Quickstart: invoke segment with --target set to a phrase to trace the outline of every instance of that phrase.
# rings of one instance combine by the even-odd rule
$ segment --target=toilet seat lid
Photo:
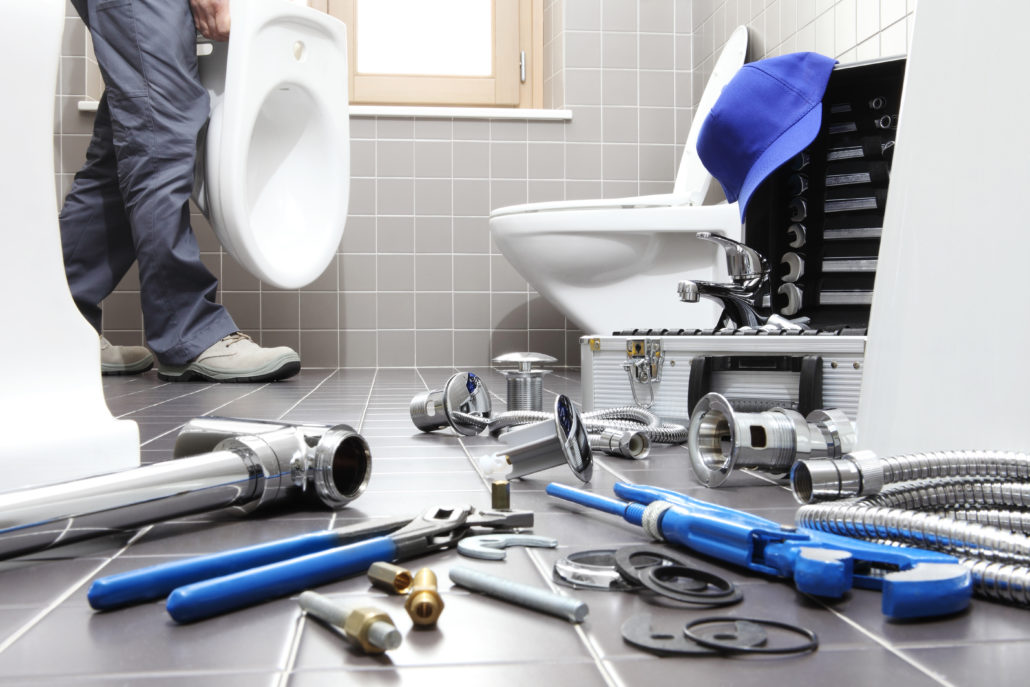
[[[703,204],[713,178],[701,161],[697,153],[697,138],[703,123],[722,91],[746,60],[748,48],[748,31],[746,26],[740,25],[733,31],[714,66],[704,91],[696,107],[682,156],[672,195],[685,199],[686,203],[692,205],[699,205]]]

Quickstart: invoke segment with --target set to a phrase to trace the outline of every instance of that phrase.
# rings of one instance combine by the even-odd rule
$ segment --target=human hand
[[[204,37],[214,40],[221,41],[229,40],[230,23],[229,0],[190,0],[191,9],[196,27]]]

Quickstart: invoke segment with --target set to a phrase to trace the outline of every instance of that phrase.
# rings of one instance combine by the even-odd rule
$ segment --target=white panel
[[[1030,187],[1030,129],[1027,125],[1030,91],[1025,85],[1025,31],[1030,22],[1030,2],[976,3],[945,1],[919,3],[907,66],[897,141],[872,306],[859,420],[860,446],[884,454],[972,448],[1027,451],[1026,397],[1030,384],[1030,321],[1025,294],[1030,235],[1021,203]],[[970,106],[980,108],[984,125],[969,129]],[[943,107],[957,98],[969,106]]]

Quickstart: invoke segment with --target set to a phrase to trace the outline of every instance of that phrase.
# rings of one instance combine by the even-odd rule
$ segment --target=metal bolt
[[[401,643],[401,636],[387,613],[373,607],[339,602],[312,591],[304,591],[299,598],[300,606],[309,614],[327,623],[341,628],[349,641],[369,653],[379,653],[398,648]]]
[[[455,567],[450,569],[449,576],[453,583],[471,590],[480,592],[521,606],[553,615],[575,623],[582,622],[590,610],[585,602],[536,587],[521,584],[464,567]]]

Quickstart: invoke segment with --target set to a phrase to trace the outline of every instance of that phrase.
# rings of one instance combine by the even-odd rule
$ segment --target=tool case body
[[[853,419],[857,414],[866,339],[862,333],[834,333],[769,335],[720,333],[623,332],[610,336],[581,336],[583,407],[585,411],[624,406],[646,407],[667,422],[687,424],[691,409],[706,392],[719,392],[728,398],[735,409],[751,413],[782,406],[806,414],[814,409],[840,408]]]

